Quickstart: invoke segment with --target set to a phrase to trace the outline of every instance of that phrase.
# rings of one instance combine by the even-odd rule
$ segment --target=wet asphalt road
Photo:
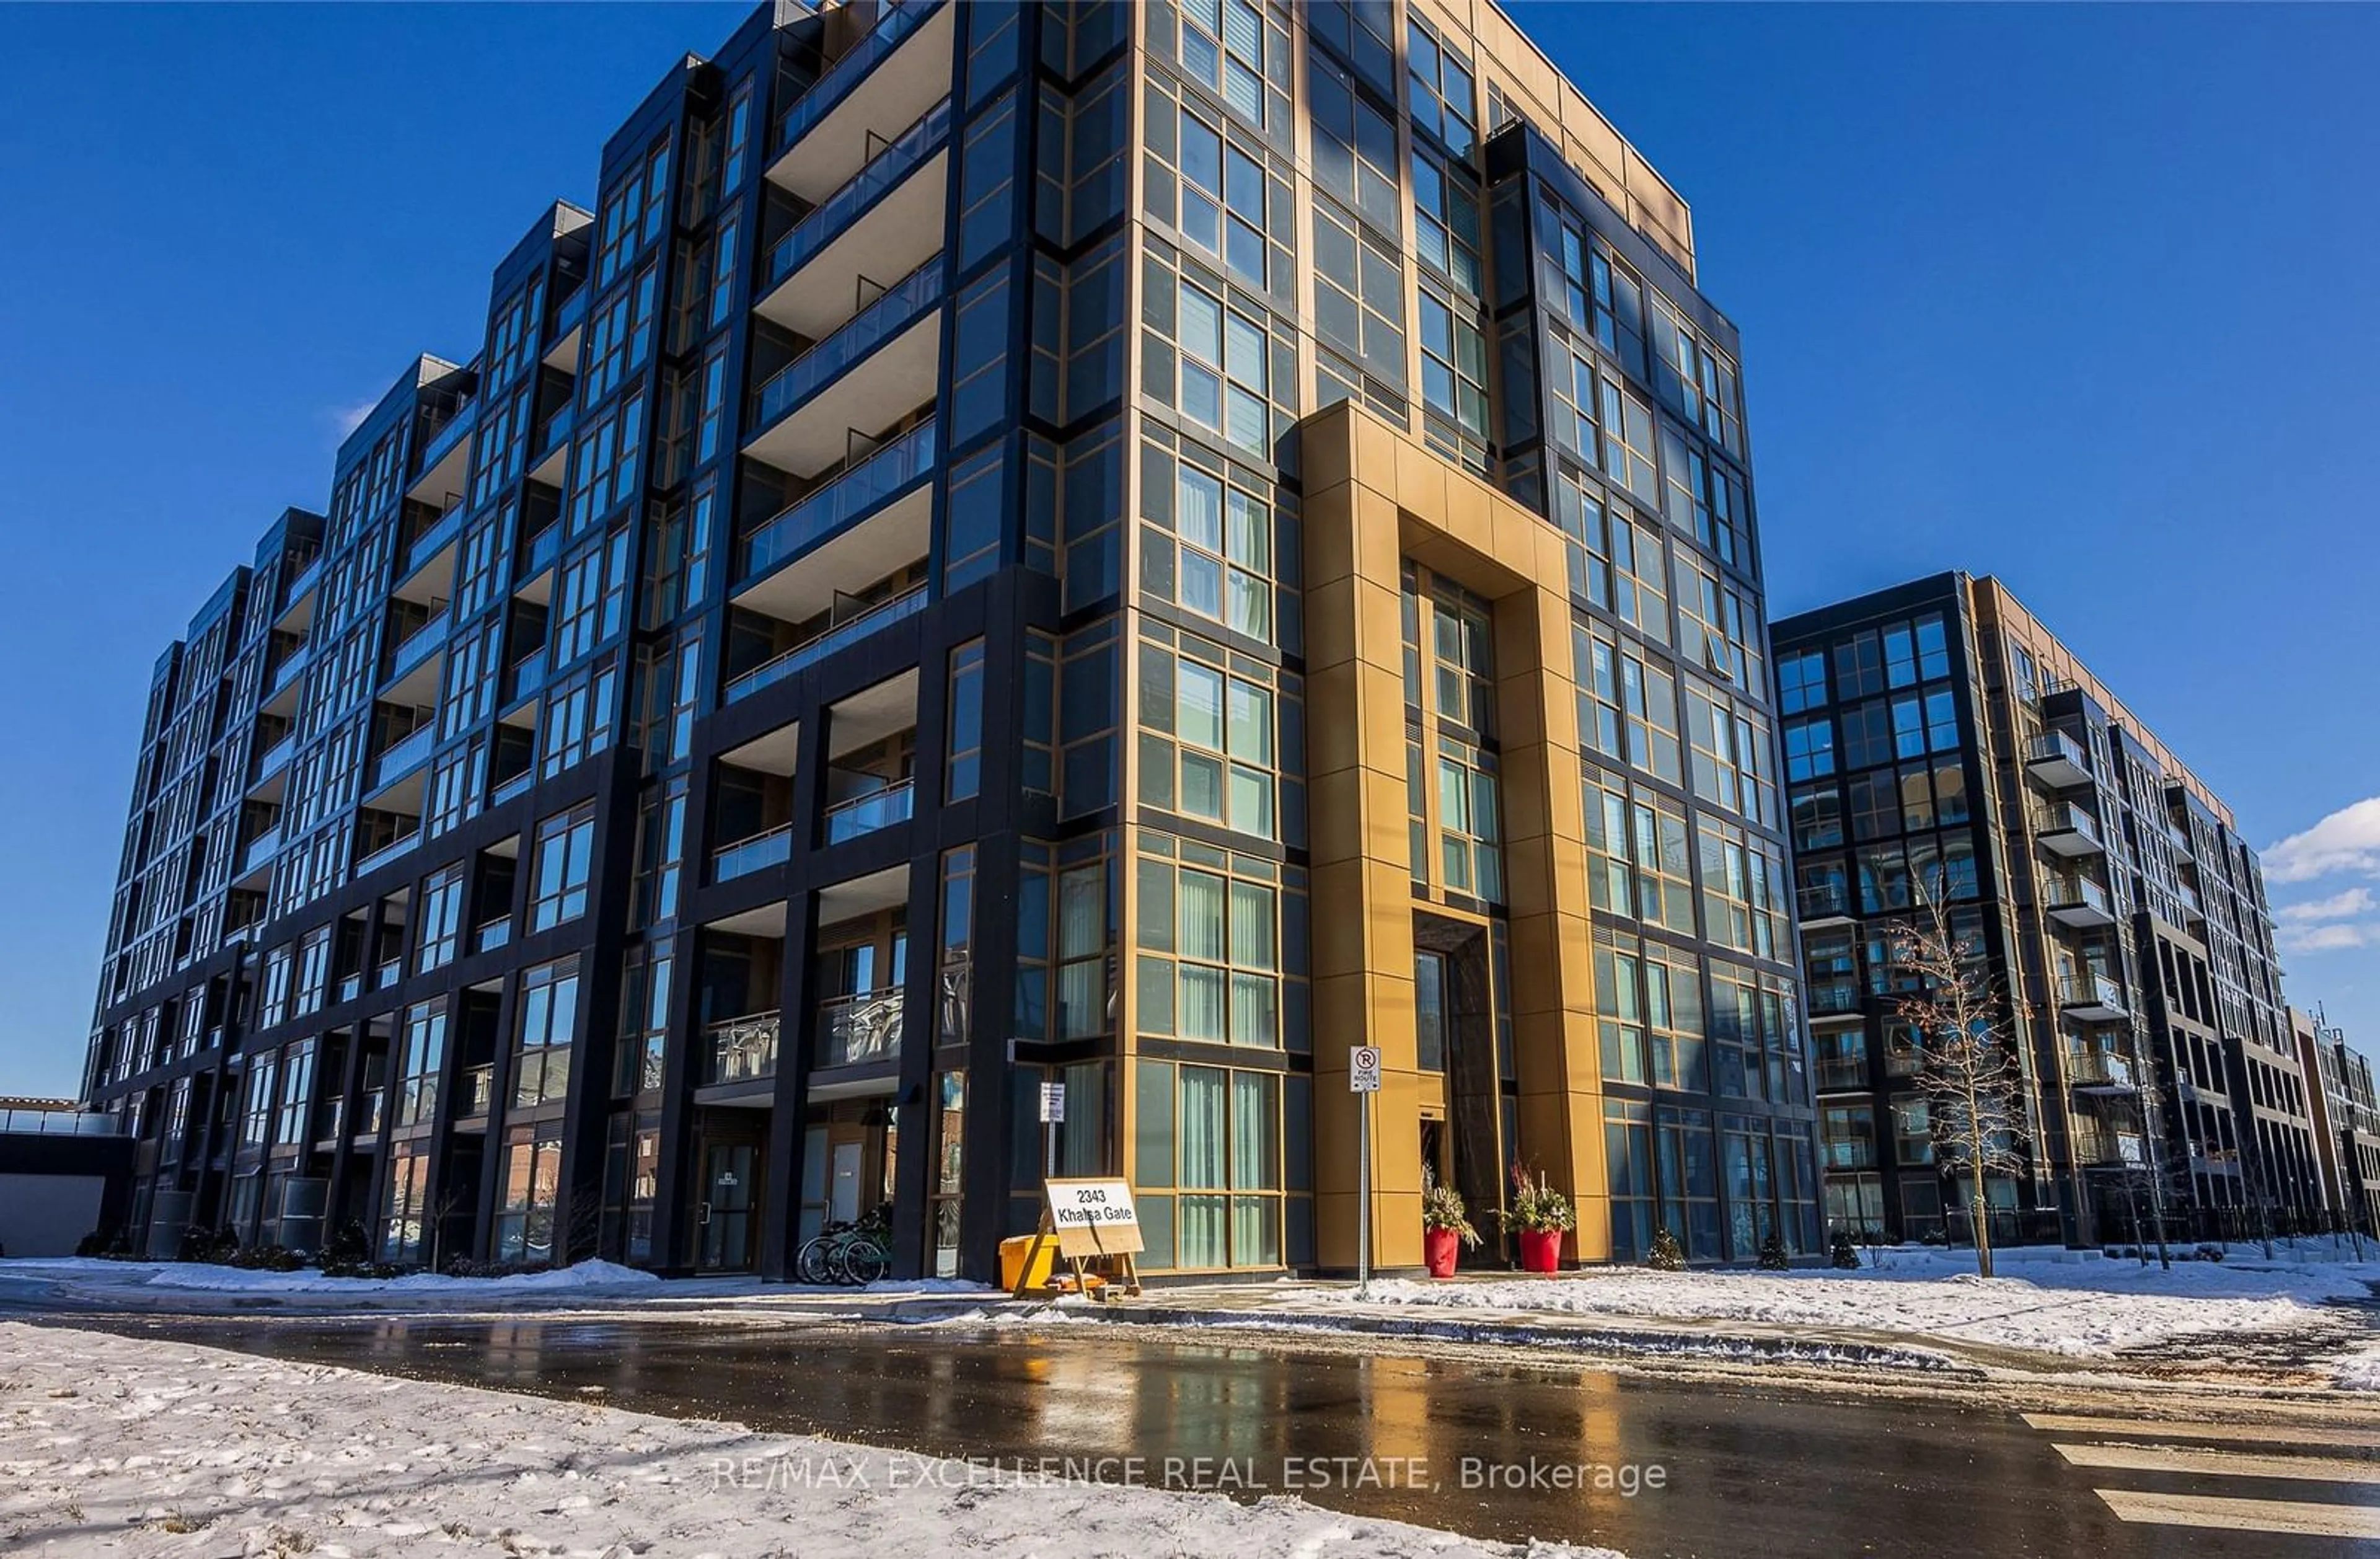
[[[1533,1537],[1612,1546],[1637,1559],[1666,1555],[1746,1559],[1795,1555],[2233,1555],[2284,1559],[2373,1554],[2380,1544],[2120,1522],[2092,1490],[2107,1479],[2069,1465],[2014,1413],[1955,1405],[1619,1376],[1586,1364],[1512,1365],[1462,1358],[1151,1340],[1075,1329],[873,1332],[567,1320],[357,1321],[77,1318],[73,1324],[585,1402],[592,1386],[613,1406],[662,1414],[727,1419],[764,1430],[823,1434],[933,1455],[998,1458],[1145,1458],[1137,1481],[1215,1488],[1243,1497],[1292,1491],[1318,1504],[1514,1541]],[[2380,1504],[2380,1487],[2263,1480],[2252,1491],[2260,1498]],[[2129,1475],[2129,1487],[2180,1493],[2239,1495],[2240,1480],[2151,1471]],[[1635,1468],[1634,1494],[1588,1470],[1560,1488],[1558,1468]],[[1465,1466],[1498,1465],[1519,1487],[1465,1487]],[[1371,1457],[1370,1481],[1336,1459]]]

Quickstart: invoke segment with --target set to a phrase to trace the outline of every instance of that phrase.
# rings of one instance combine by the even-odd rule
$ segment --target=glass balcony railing
[[[912,815],[914,796],[912,781],[906,780],[835,805],[826,813],[826,841],[832,846],[910,820]]]
[[[553,451],[557,444],[568,437],[575,423],[577,405],[576,399],[566,402],[547,419],[540,428],[534,461],[540,461]]]
[[[397,646],[391,655],[390,669],[385,679],[392,681],[400,678],[420,664],[444,644],[450,622],[442,607]]]
[[[533,579],[553,565],[557,558],[563,528],[557,519],[529,540],[518,583]]]
[[[322,570],[322,550],[318,544],[311,550],[293,556],[285,566],[294,570],[287,579],[282,594],[282,610],[305,597],[320,581]]]
[[[582,281],[576,289],[561,302],[555,311],[549,334],[550,340],[556,343],[584,323],[593,289]]]
[[[708,1045],[704,1080],[706,1086],[758,1081],[773,1077],[777,1064],[781,1024],[779,1014],[771,1010],[713,1023],[706,1028]]]
[[[843,996],[820,1004],[818,1066],[822,1068],[862,1065],[890,1059],[898,1054],[903,1032],[904,992],[895,987]]]
[[[540,690],[546,678],[549,658],[545,647],[540,647],[508,667],[504,679],[503,702],[506,708]]]
[[[781,825],[777,828],[719,847],[713,854],[713,881],[722,883],[785,863],[790,858],[791,825]]]
[[[91,1136],[109,1137],[128,1134],[132,1116],[110,1113],[19,1108],[0,1109],[0,1133],[54,1136]]]
[[[2073,1156],[2077,1164],[2100,1166],[2136,1165],[2146,1163],[2143,1138],[2137,1133],[2093,1127],[2076,1131],[2072,1138]]]
[[[2132,1060],[2126,1056],[2100,1047],[2084,1047],[2069,1051],[2069,1074],[2074,1087],[2130,1090],[2137,1084]]]
[[[1850,982],[1814,983],[1806,993],[1807,1012],[1813,1017],[1838,1016],[1861,1012],[1862,993],[1857,985]]]
[[[808,548],[930,472],[937,454],[936,423],[929,420],[849,466],[845,470],[795,503],[743,540],[742,573],[747,579]]]
[[[490,798],[492,804],[507,801],[528,791],[535,782],[534,771],[525,768],[519,772],[497,780],[491,788]]]
[[[914,615],[925,606],[929,593],[922,584],[906,593],[869,608],[733,679],[726,688],[722,701],[732,703],[748,696],[849,645],[868,638],[895,621]]]
[[[2077,920],[2092,920],[2112,919],[2112,908],[2106,890],[2086,878],[2052,879],[2046,895],[2046,905],[2051,912]]]
[[[2092,766],[2088,751],[2068,733],[2053,728],[2034,738],[2027,747],[2025,761],[2036,775],[2054,785],[2062,786],[2075,784],[2089,777]]]
[[[250,784],[260,783],[285,767],[295,749],[296,742],[293,729],[259,755],[253,766]]]
[[[2070,803],[2063,802],[2037,810],[2034,823],[2035,834],[2046,837],[2067,836],[2059,841],[2064,846],[2078,844],[2095,848],[2103,845],[2099,823],[2092,814]]]
[[[942,256],[938,252],[811,348],[777,371],[757,393],[751,428],[754,432],[769,427],[881,343],[909,326],[943,297]]]
[[[271,858],[278,848],[281,838],[281,830],[276,825],[258,834],[244,847],[241,858],[240,872],[244,875],[256,870]]]
[[[437,465],[470,431],[477,421],[479,402],[475,399],[464,403],[440,428],[424,447],[416,470],[426,472]]]
[[[2060,1006],[2068,1008],[2087,1008],[2121,1013],[2126,1010],[2123,989],[2117,980],[2095,972],[2062,976],[2058,982]]]
[[[435,519],[419,532],[407,547],[405,569],[408,574],[419,568],[458,535],[462,526],[467,505],[458,493]]]
[[[1803,921],[1851,917],[1854,913],[1848,883],[1828,883],[1824,885],[1801,887],[1797,894],[1799,918]]]
[[[420,841],[421,834],[417,821],[413,829],[375,850],[357,862],[353,870],[353,877],[360,878],[395,860],[414,848]]]
[[[493,1069],[492,1065],[482,1065],[466,1069],[462,1076],[459,1118],[472,1119],[484,1118],[492,1112],[493,1095]]]
[[[788,106],[779,122],[775,146],[781,153],[846,98],[858,82],[937,9],[943,0],[886,0],[871,30],[823,70],[814,82]]]
[[[952,104],[947,96],[893,139],[844,185],[787,231],[771,251],[764,286],[773,288],[839,237],[877,198],[898,184],[939,152],[948,140]]]
[[[281,688],[301,671],[310,656],[311,643],[301,643],[285,652],[273,669],[267,680],[266,693],[268,697]]]
[[[483,953],[503,947],[511,941],[512,923],[508,915],[484,921],[475,929],[473,939],[473,951]]]
[[[425,761],[429,756],[435,738],[435,723],[426,723],[382,750],[373,761],[368,789],[378,790]]]

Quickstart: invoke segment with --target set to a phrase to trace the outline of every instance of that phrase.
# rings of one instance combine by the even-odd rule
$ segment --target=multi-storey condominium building
[[[576,1258],[782,1274],[810,1230],[887,1205],[899,1270],[982,1274],[1038,1214],[1040,1084],[1065,1085],[1057,1166],[1133,1182],[1151,1272],[1353,1268],[1358,1252],[1353,1044],[1385,1053],[1373,1118],[1375,1261],[1416,1263],[1426,1175],[1493,1210],[1517,1163],[1576,1199],[1578,1260],[1634,1257],[1666,1224],[1698,1261],[1815,1246],[1818,1193],[1734,327],[1697,293],[1684,205],[1488,3],[905,4],[760,9],[712,58],[679,61],[603,151],[595,208],[552,207],[498,268],[478,351],[412,367],[341,449],[325,515],[286,514],[158,665],[91,1054],[91,1094],[140,1117],[140,1234],[154,1249],[194,1221],[297,1246],[355,1220],[389,1260]]]
[[[1925,1101],[1912,1080],[1925,1064],[1922,1037],[1898,1018],[1896,998],[1913,982],[1896,959],[1893,931],[1941,905],[2002,997],[2023,1081],[2024,1172],[1988,1183],[1998,1236],[2091,1241],[2137,1236],[2160,1209],[2177,1234],[2246,1235],[2322,1207],[2306,1083],[2286,1012],[2259,863],[2223,803],[1995,579],[1940,575],[1778,621],[1774,640],[1832,1224],[1911,1238],[1944,1231],[1946,1200]],[[1949,1198],[1948,1217],[1964,1228],[1964,1193]]]
[[[2308,1090],[2320,1170],[2334,1224],[2380,1236],[2380,1097],[2371,1059],[2349,1047],[2343,1030],[2326,1022],[2320,1013],[2310,1014],[2292,1007],[2289,1016]]]

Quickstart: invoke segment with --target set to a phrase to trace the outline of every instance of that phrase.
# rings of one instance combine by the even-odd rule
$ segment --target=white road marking
[[[2085,1467],[2273,1479],[2289,1479],[2380,1486],[2380,1463],[2310,1456],[2247,1455],[2228,1452],[2108,1443],[2077,1444],[2059,1443],[2054,1446],[2070,1464]]]
[[[2029,1426],[2043,1431],[2148,1438],[2236,1441],[2290,1445],[2319,1445],[2357,1449],[2380,1457],[2380,1430],[2354,1430],[2324,1425],[2281,1423],[2231,1424],[2215,1422],[2106,1418],[2074,1415],[2025,1413],[2021,1416]]]
[[[2120,1519],[2130,1522],[2368,1540],[2380,1539],[2380,1507],[2097,1490],[2099,1495]]]

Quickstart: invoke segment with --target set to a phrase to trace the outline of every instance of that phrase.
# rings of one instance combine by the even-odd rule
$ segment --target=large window
[[[516,1262],[549,1262],[555,1257],[555,1221],[560,1191],[561,1142],[557,1139],[537,1140],[523,1132],[506,1145],[503,1175],[503,1198],[496,1221],[494,1247],[497,1260]]]
[[[395,1125],[401,1127],[429,1123],[435,1117],[448,1030],[446,1000],[442,997],[407,1009],[401,1065],[395,1100]]]
[[[418,972],[427,972],[450,963],[457,953],[465,883],[463,867],[459,864],[443,869],[424,881],[420,898],[417,935]]]
[[[533,895],[530,908],[531,930],[540,932],[585,914],[588,904],[595,805],[591,801],[540,822],[536,834]]]
[[[1439,828],[1442,885],[1449,891],[1499,905],[1504,901],[1500,845],[1500,808],[1495,755],[1441,737],[1437,766]]]
[[[1284,1261],[1284,1190],[1308,1190],[1302,1117],[1291,1123],[1291,1141],[1284,1152],[1282,1106],[1284,1078],[1272,1073],[1145,1061],[1139,1063],[1135,1166],[1139,1185],[1168,1189],[1141,1197],[1149,1265],[1189,1270],[1280,1266]],[[1303,1204],[1290,1214],[1302,1227],[1287,1241],[1293,1248],[1304,1242],[1307,1212]]]
[[[1275,542],[1272,507],[1263,493],[1225,473],[1233,470],[1226,461],[1187,444],[1178,457],[1152,444],[1143,445],[1143,517],[1171,535],[1144,530],[1143,584],[1152,593],[1254,639],[1269,643],[1274,640]]]
[[[516,1051],[513,1067],[513,1108],[527,1109],[563,1103],[569,1090],[571,1048],[575,1033],[579,980],[578,960],[573,956],[532,968],[522,977]]]
[[[1145,804],[1267,839],[1281,838],[1281,732],[1292,728],[1297,706],[1293,688],[1278,690],[1267,683],[1277,673],[1191,635],[1154,629],[1139,645],[1140,797]]]

